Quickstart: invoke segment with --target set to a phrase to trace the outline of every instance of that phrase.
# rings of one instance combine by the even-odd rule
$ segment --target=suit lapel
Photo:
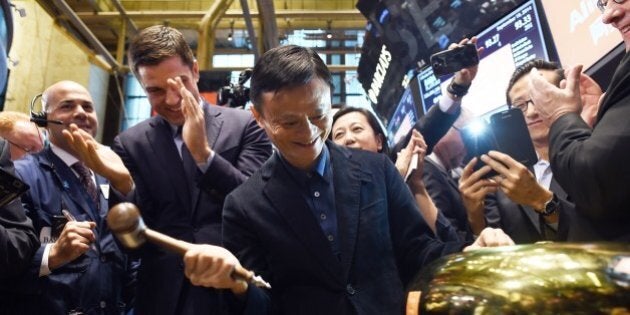
[[[334,279],[339,279],[341,274],[340,263],[333,254],[329,244],[316,220],[293,180],[291,176],[281,163],[277,154],[274,154],[269,162],[263,170],[263,178],[269,179],[263,189],[264,194],[271,202],[272,207],[283,216],[299,241],[312,253],[314,257],[321,265],[323,269],[327,270]]]
[[[361,192],[362,172],[358,163],[350,159],[351,153],[347,151],[342,151],[336,146],[329,143],[333,172],[333,179],[335,188],[335,204],[338,221],[338,234],[340,239],[341,261],[343,273],[343,279],[346,279],[352,264],[357,235],[361,204],[360,200]]]
[[[203,105],[205,118],[206,122],[206,131],[208,143],[210,147],[214,149],[216,143],[222,127],[223,123],[223,119],[220,112],[215,108],[204,101]]]
[[[77,216],[84,214],[88,216],[92,221],[97,222],[95,217],[96,213],[95,206],[88,203],[88,196],[79,180],[69,166],[68,166],[48,148],[45,152],[45,154],[40,155],[40,163],[44,165],[44,168],[50,168],[54,176],[59,180],[63,190],[66,192],[67,199],[62,196],[62,200],[71,200],[77,207],[72,207],[69,205],[65,205],[72,214],[72,215]],[[74,209],[78,209],[79,213],[75,212]]]
[[[162,118],[158,116],[154,118],[150,125],[155,130],[147,130],[146,135],[147,139],[151,146],[153,151],[153,156],[145,158],[159,160],[159,164],[162,165],[161,169],[165,172],[173,184],[172,187],[176,192],[180,199],[180,204],[187,209],[191,209],[191,194],[189,186],[190,184],[187,178],[183,163],[173,139],[173,136],[170,125]]]

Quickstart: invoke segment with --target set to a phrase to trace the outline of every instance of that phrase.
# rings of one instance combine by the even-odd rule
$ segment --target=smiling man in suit
[[[147,226],[165,234],[191,243],[221,245],[222,211],[225,196],[242,183],[268,159],[272,150],[270,141],[248,111],[211,105],[201,98],[197,86],[199,71],[197,62],[183,35],[175,29],[160,25],[143,29],[130,43],[128,54],[131,67],[147,95],[152,108],[157,115],[121,133],[114,141],[113,149],[120,157],[133,179],[133,185],[121,190],[115,189],[111,205],[124,200],[131,201],[138,205]],[[181,257],[148,244],[138,252],[142,262],[139,272],[136,309],[139,314],[217,314],[226,310],[221,291],[192,285],[184,276],[184,265]],[[116,178],[125,178],[124,170],[102,169],[103,173],[114,173]]]
[[[65,314],[76,312],[95,314],[120,314],[131,308],[135,275],[134,267],[116,244],[113,236],[107,227],[105,218],[108,208],[108,181],[85,166],[66,138],[70,131],[94,136],[98,128],[98,122],[92,98],[87,90],[77,82],[61,81],[47,88],[42,97],[47,118],[62,124],[47,124],[50,145],[39,153],[30,155],[15,162],[16,173],[31,189],[21,197],[27,213],[33,223],[42,245],[37,251],[26,274],[16,290],[25,293],[24,300],[14,302],[22,305],[21,314]]]
[[[331,74],[317,53],[311,49],[297,46],[285,46],[272,49],[263,55],[254,68],[251,87],[255,118],[277,147],[277,152],[245,183],[234,190],[226,199],[223,216],[224,245],[239,258],[241,263],[271,282],[272,291],[265,291],[250,285],[242,291],[246,309],[262,312],[293,314],[401,314],[404,303],[404,287],[421,267],[442,255],[461,250],[465,243],[443,243],[438,241],[418,210],[414,199],[392,162],[385,155],[342,147],[326,140],[331,129]],[[472,247],[494,244],[511,244],[510,240],[499,230],[486,229]],[[195,280],[202,285],[206,283],[203,275]]]

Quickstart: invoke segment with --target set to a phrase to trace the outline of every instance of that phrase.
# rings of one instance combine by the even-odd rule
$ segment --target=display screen
[[[404,93],[392,117],[387,125],[387,138],[389,146],[391,147],[402,139],[412,128],[418,118],[418,115],[414,98],[410,88],[407,88]]]
[[[616,29],[609,25],[604,24],[601,20],[602,14],[596,6],[596,1],[587,0],[575,1],[541,0],[559,57],[560,61],[564,67],[581,64],[587,69],[622,42],[621,37]]]
[[[467,95],[463,98],[462,106],[476,116],[486,115],[504,109],[506,105],[505,92],[510,78],[515,69],[522,64],[535,58],[539,58],[548,60],[549,58],[535,1],[531,0],[526,2],[478,34],[478,47],[484,47],[484,51],[480,55],[479,70]],[[452,75],[436,78],[429,66],[419,73],[418,80],[421,101],[424,112],[437,101],[442,92],[452,79]]]

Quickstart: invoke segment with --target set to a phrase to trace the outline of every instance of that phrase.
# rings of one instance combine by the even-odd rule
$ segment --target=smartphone
[[[431,55],[430,61],[433,71],[436,76],[440,76],[454,73],[462,69],[477,65],[479,62],[476,45],[471,43],[469,43],[456,47],[456,48],[443,51]]]
[[[532,140],[527,127],[523,113],[520,109],[513,108],[491,115],[490,120],[497,144],[497,150],[506,154],[527,167],[530,167],[537,163],[538,159]]]
[[[473,169],[475,172],[486,164],[478,158],[483,154],[487,154],[491,150],[497,150],[497,142],[493,131],[490,124],[479,121],[470,124],[461,129],[460,132],[461,137],[467,152],[464,162],[465,165],[469,163],[474,157],[477,157],[477,161]],[[491,170],[482,177],[487,178],[498,175],[494,170]]]
[[[508,155],[520,163],[528,167],[533,166],[538,160],[522,111],[516,108],[512,108],[492,115],[488,124],[478,122],[478,123],[468,125],[461,130],[461,134],[462,140],[467,150],[467,154],[464,160],[466,164],[474,157],[479,157],[491,150],[498,151]],[[474,168],[475,172],[486,164],[479,159]],[[483,177],[488,178],[498,174],[493,169]]]

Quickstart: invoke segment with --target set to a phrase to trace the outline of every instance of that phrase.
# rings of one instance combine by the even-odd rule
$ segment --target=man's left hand
[[[182,137],[183,141],[190,152],[196,163],[205,163],[208,159],[212,151],[208,144],[205,123],[204,112],[198,101],[188,89],[187,89],[179,76],[173,79],[168,79],[167,83],[174,88],[178,89],[181,96],[182,110],[185,120],[182,130]]]
[[[466,247],[463,251],[468,251],[478,249],[485,247],[510,246],[515,244],[513,240],[506,234],[500,229],[489,228],[485,228],[480,234],[472,245]]]
[[[535,67],[529,74],[529,89],[530,97],[537,111],[549,126],[559,118],[568,113],[581,113],[582,105],[580,94],[580,87],[579,83],[582,67],[583,66],[580,65],[570,68],[566,72],[566,83],[563,79],[559,88],[547,81]]]

